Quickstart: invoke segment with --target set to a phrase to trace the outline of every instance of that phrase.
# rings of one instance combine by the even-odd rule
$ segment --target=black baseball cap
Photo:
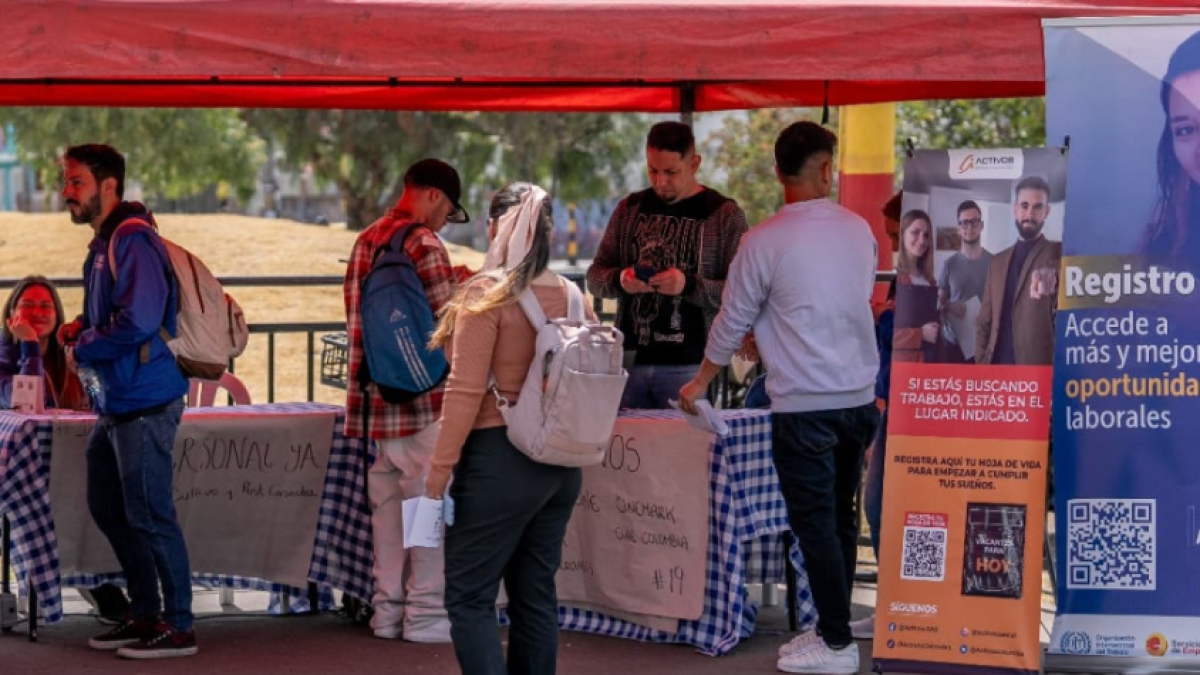
[[[464,223],[469,222],[469,216],[460,203],[461,195],[461,182],[458,172],[448,164],[435,158],[427,158],[410,165],[402,180],[406,186],[410,186],[438,189],[447,196],[455,208],[447,217],[447,221],[453,223]]]

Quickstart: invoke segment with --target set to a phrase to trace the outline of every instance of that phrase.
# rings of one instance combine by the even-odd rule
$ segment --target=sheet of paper
[[[699,414],[691,415],[682,411],[679,407],[678,401],[672,400],[668,401],[669,405],[676,410],[681,410],[686,421],[695,428],[724,437],[729,434],[729,427],[712,406],[710,402],[704,399],[699,399],[694,403]]]
[[[16,375],[13,377],[11,401],[13,409],[25,414],[41,414],[44,410],[43,386],[44,382],[42,376]]]
[[[424,547],[435,548],[440,546],[442,538],[443,506],[441,500],[435,500],[425,497],[418,497],[402,501],[402,510],[405,548],[418,547]]]
[[[969,359],[975,355],[976,330],[975,332],[976,320],[979,314],[981,303],[978,297],[972,297],[963,303],[965,307],[965,311],[961,317],[956,317],[951,314],[947,314],[955,338],[964,355]]]

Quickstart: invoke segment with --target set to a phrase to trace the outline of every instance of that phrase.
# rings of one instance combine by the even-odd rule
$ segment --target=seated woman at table
[[[62,302],[54,285],[43,276],[27,276],[18,283],[4,305],[3,326],[0,330],[0,408],[11,408],[14,375],[44,376],[44,405],[48,408],[90,410],[90,402],[76,375],[67,368],[64,351],[57,338],[57,331],[64,318]],[[129,603],[121,589],[111,584],[103,584],[91,589],[78,589],[82,597],[91,604],[101,622],[114,623],[123,620],[129,609]]]
[[[76,375],[67,368],[64,350],[58,341],[56,333],[64,318],[63,306],[56,289],[47,278],[39,276],[28,276],[21,280],[14,289],[5,304],[3,315],[4,322],[0,344],[0,408],[11,408],[14,375],[43,375],[45,407],[90,411],[90,403]]]
[[[530,288],[549,320],[568,315],[568,282],[548,269],[553,225],[550,199],[539,186],[516,182],[498,192],[491,203],[489,226],[496,228],[482,272],[463,287],[447,307],[431,343],[446,347],[452,363],[444,398],[439,437],[425,486],[428,497],[441,500],[453,471],[449,492],[454,514],[452,525],[447,517],[445,549],[445,603],[451,623],[451,635],[462,672],[474,675],[503,675],[507,673],[554,674],[558,640],[555,576],[559,566],[567,523],[581,488],[581,470],[534,462],[509,442],[495,394],[489,391],[489,374],[494,374],[497,390],[515,405],[535,351],[535,331],[517,301]],[[496,603],[501,579],[507,587],[510,624],[507,664],[496,621]]]

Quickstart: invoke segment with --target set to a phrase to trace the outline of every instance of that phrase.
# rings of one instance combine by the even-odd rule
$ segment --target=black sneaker
[[[151,634],[132,644],[120,647],[117,651],[118,656],[131,659],[152,659],[191,656],[199,652],[194,630],[184,633],[176,631],[164,622],[160,622],[153,627]]]
[[[115,650],[138,641],[154,634],[155,624],[150,621],[141,621],[131,618],[127,618],[109,631],[89,640],[88,644],[92,649],[108,651]]]

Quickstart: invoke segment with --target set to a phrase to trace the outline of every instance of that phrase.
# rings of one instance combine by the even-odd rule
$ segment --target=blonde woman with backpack
[[[548,270],[553,223],[550,197],[539,186],[518,182],[503,188],[492,200],[488,226],[492,239],[482,273],[463,286],[442,316],[431,344],[445,347],[452,363],[445,393],[439,436],[426,484],[427,497],[441,499],[453,473],[449,489],[454,516],[447,520],[445,550],[446,602],[456,654],[462,671],[471,675],[554,674],[558,639],[556,577],[567,523],[581,487],[581,470],[536,462],[510,443],[489,379],[494,376],[497,391],[511,403],[516,403],[535,351],[535,330],[518,303],[525,290],[531,289],[548,320],[567,316],[569,281]],[[502,578],[508,591],[510,625],[507,664],[496,620],[496,603]]]

